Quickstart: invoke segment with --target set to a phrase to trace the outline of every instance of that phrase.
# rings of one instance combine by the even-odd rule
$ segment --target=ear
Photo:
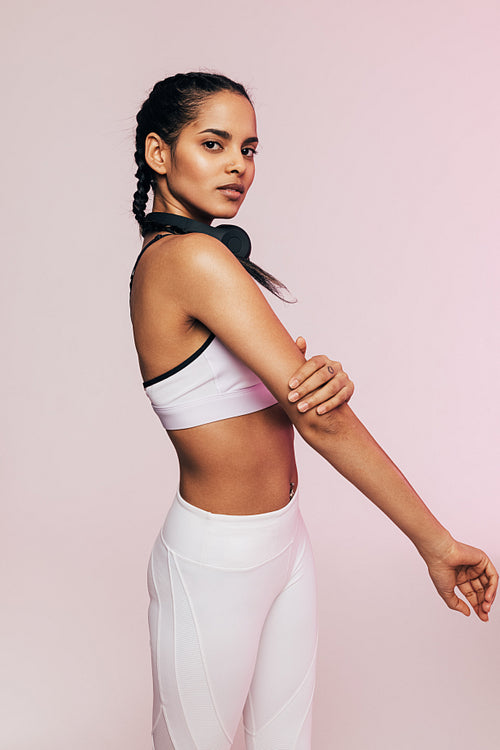
[[[152,132],[147,135],[145,141],[145,160],[152,170],[159,174],[166,174],[170,166],[171,160],[171,149],[158,134]]]

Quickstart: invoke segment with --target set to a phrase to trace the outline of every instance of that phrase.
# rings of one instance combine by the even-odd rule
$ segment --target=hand
[[[453,540],[440,560],[426,561],[431,578],[439,594],[450,608],[469,616],[470,610],[466,603],[455,594],[455,586],[464,595],[480,619],[485,622],[489,619],[488,615],[496,595],[498,583],[498,573],[486,554],[481,550]]]
[[[297,402],[297,408],[302,412],[306,412],[315,406],[317,414],[323,414],[331,411],[343,403],[348,402],[354,391],[354,385],[342,368],[339,362],[332,361],[324,355],[316,355],[305,362],[293,376],[289,382],[289,386],[292,390],[287,397],[292,402]],[[301,352],[305,355],[307,345],[304,337],[298,337],[296,343]]]

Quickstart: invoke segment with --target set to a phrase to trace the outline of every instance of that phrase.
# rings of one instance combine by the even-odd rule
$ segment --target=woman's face
[[[162,158],[162,173],[158,174],[153,209],[182,215],[209,224],[213,218],[231,218],[236,215],[253,181],[255,169],[254,156],[257,143],[256,121],[253,106],[244,96],[225,91],[211,95],[203,104],[196,120],[185,126],[177,140],[174,155],[164,142],[154,150],[150,142],[146,144],[146,152],[153,160],[147,162],[157,171],[154,160]]]

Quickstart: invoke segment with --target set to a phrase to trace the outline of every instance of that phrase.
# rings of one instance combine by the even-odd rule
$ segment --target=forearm
[[[336,410],[335,416],[311,420],[298,428],[305,440],[349,481],[385,513],[413,542],[424,559],[434,558],[449,545],[452,537],[433,515],[403,475],[348,406],[344,405]]]

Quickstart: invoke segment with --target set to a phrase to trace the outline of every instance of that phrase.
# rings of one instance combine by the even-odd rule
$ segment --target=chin
[[[239,209],[238,208],[233,210],[228,210],[224,212],[220,212],[215,218],[226,219],[230,219],[234,218],[237,214]]]
[[[242,204],[234,202],[224,206],[213,206],[212,210],[198,209],[192,213],[196,216],[198,214],[199,220],[208,221],[223,219],[231,219],[236,216]]]
[[[224,209],[219,209],[215,215],[214,213],[214,218],[229,219],[234,218],[237,214],[240,208],[240,204],[227,205]]]

